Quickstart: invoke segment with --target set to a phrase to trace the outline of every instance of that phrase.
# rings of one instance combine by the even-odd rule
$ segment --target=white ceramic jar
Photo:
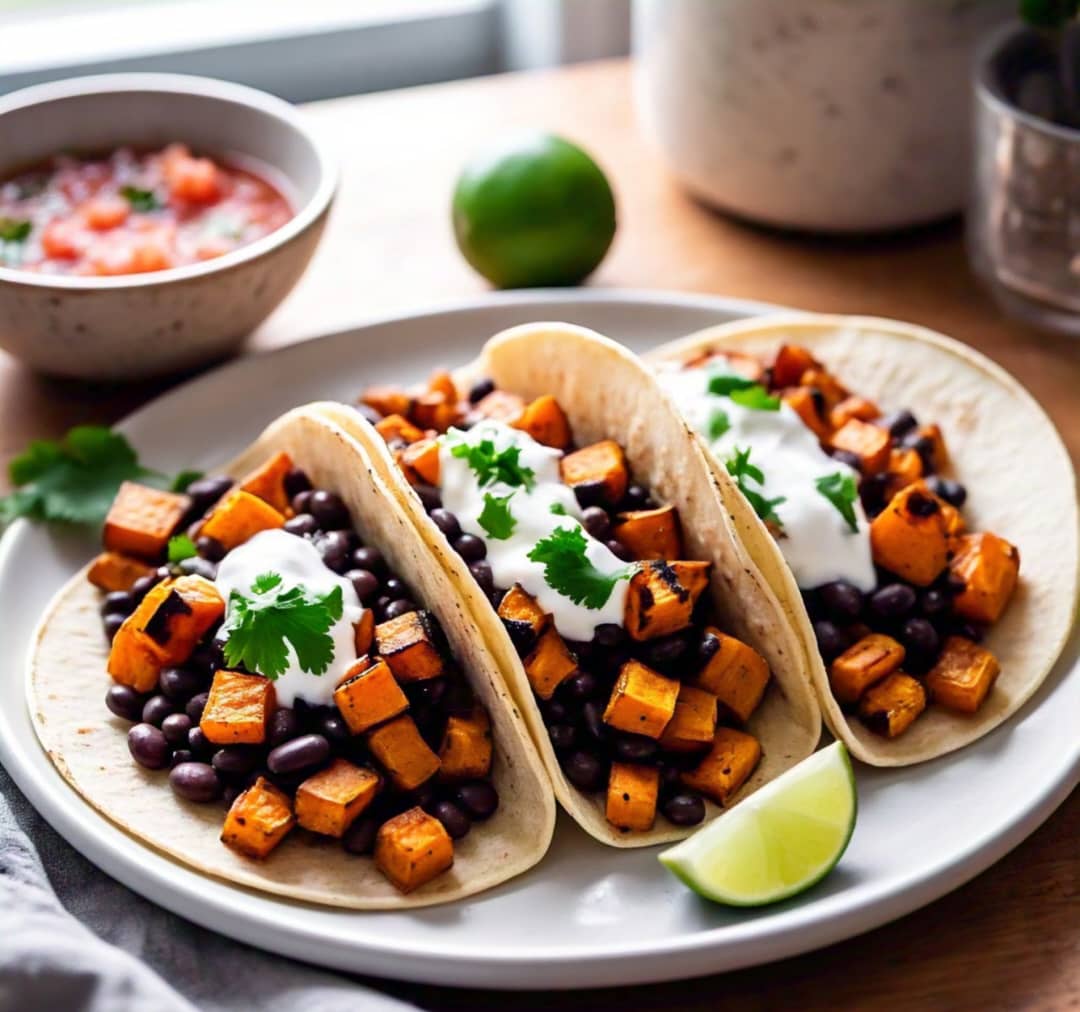
[[[988,30],[1015,15],[1016,0],[635,0],[634,40],[639,112],[677,178],[696,196],[723,209],[769,225],[827,232],[868,232],[912,226],[951,215],[962,208],[969,174],[971,65],[975,43]]]

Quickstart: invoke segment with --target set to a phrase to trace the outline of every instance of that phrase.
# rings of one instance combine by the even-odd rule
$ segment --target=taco
[[[399,909],[452,901],[498,884],[532,867],[545,854],[553,832],[555,807],[548,781],[477,626],[450,579],[354,441],[314,410],[299,409],[282,417],[219,475],[198,480],[181,495],[124,483],[104,524],[104,552],[59,593],[39,626],[29,667],[31,709],[38,736],[57,768],[84,799],[133,836],[185,864],[215,877],[291,898],[357,909]]]
[[[803,638],[826,723],[859,759],[883,767],[931,759],[972,742],[1003,722],[1035,692],[1064,646],[1076,614],[1078,571],[1076,484],[1069,456],[1052,424],[1034,400],[1003,370],[965,346],[920,327],[874,318],[784,314],[719,326],[657,349],[648,356],[662,385],[710,450],[714,466],[737,479],[723,487],[742,542],[787,608],[790,620]]]
[[[342,405],[334,416],[356,436],[450,572],[477,625],[481,627],[530,729],[562,806],[591,834],[606,844],[630,848],[675,839],[803,759],[818,743],[821,724],[800,645],[769,586],[736,540],[716,492],[717,484],[695,439],[658,391],[646,368],[624,348],[585,329],[559,324],[537,324],[510,329],[489,341],[477,362],[455,375],[437,372],[423,389],[372,388],[363,395],[360,412]]]

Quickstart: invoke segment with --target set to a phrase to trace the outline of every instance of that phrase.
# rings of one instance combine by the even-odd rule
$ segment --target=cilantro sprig
[[[0,217],[0,242],[7,243],[22,243],[30,236],[32,229],[32,224],[30,220]]]
[[[707,430],[710,441],[714,441],[719,440],[730,428],[730,422],[728,414],[724,411],[720,409],[715,409],[711,414],[708,423]]]
[[[549,510],[551,514],[564,516],[568,515],[568,512],[563,504],[557,501],[551,503]]]
[[[139,188],[132,185],[125,185],[120,190],[120,195],[127,200],[132,210],[141,213],[146,213],[158,210],[163,206],[153,190]]]
[[[190,558],[196,557],[198,553],[194,541],[186,534],[179,534],[170,538],[167,545],[167,561],[171,564],[176,564]]]
[[[290,644],[302,670],[315,675],[325,674],[333,660],[334,642],[328,631],[343,615],[343,597],[340,584],[324,595],[317,595],[302,585],[285,586],[281,574],[270,571],[257,576],[246,594],[234,589],[230,596],[227,618],[222,628],[225,661],[231,667],[242,666],[274,681],[288,669]]]
[[[619,581],[631,578],[637,565],[631,564],[612,574],[603,573],[586,556],[587,541],[580,529],[558,528],[550,535],[540,540],[528,554],[528,558],[545,566],[545,581],[558,593],[591,610],[598,610],[606,604]]]
[[[761,520],[783,527],[782,521],[774,509],[786,501],[786,497],[782,496],[770,499],[756,489],[750,488],[748,483],[752,481],[761,486],[764,482],[764,473],[750,461],[751,449],[740,450],[737,446],[733,455],[725,461],[726,468],[735,480],[737,485]]]
[[[520,463],[520,447],[512,446],[497,452],[493,439],[484,439],[476,444],[461,442],[451,447],[451,452],[454,457],[466,460],[470,468],[474,472],[481,487],[498,482],[532,491],[536,484],[534,471]]]
[[[769,394],[761,384],[754,380],[745,377],[723,374],[717,374],[710,377],[708,385],[709,393],[720,396],[727,396],[735,403],[750,409],[762,411],[780,411],[780,399]]]
[[[0,499],[0,527],[20,516],[35,520],[83,524],[102,524],[121,483],[126,480],[134,480],[157,487],[170,487],[173,483],[165,474],[141,466],[134,450],[124,436],[105,427],[88,425],[74,427],[59,441],[35,440],[9,463],[9,475],[14,491]],[[196,472],[185,472],[183,477],[192,478]]]
[[[493,540],[508,540],[517,524],[517,520],[510,511],[509,504],[515,493],[500,497],[486,492],[484,498],[484,507],[477,519],[478,523]]]
[[[852,474],[836,473],[819,478],[814,482],[818,492],[828,500],[839,512],[853,533],[858,533],[859,528],[854,508],[854,504],[859,495],[856,483]]]

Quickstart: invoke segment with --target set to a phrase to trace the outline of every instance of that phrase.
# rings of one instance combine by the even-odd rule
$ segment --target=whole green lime
[[[600,264],[612,241],[616,226],[615,199],[605,174],[585,151],[564,139],[540,131],[513,135],[476,155],[463,169],[453,196],[453,223],[458,245],[468,262],[489,281],[501,288],[560,286],[578,284]]]

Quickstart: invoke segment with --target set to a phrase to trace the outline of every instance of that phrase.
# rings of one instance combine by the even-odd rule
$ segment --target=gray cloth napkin
[[[0,1012],[217,1012],[258,1009],[268,1012],[339,1012],[405,1012],[414,1008],[350,980],[237,943],[196,926],[135,895],[84,859],[40,818],[0,766]]]

